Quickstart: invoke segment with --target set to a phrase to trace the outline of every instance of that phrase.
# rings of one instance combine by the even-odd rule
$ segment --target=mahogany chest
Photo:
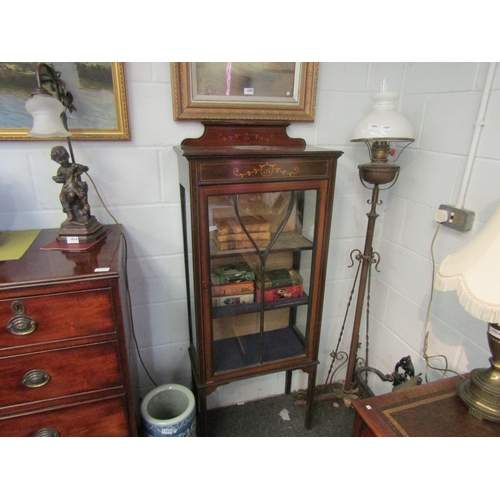
[[[122,305],[123,267],[119,226],[109,226],[107,237],[85,251],[48,250],[44,248],[56,239],[57,229],[42,230],[21,259],[0,261],[0,436],[137,436],[131,391],[125,334],[127,330]]]

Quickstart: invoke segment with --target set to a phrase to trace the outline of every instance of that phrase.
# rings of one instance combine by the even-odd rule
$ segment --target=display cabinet
[[[184,140],[181,146],[175,148],[178,155],[185,255],[186,278],[193,385],[197,396],[199,435],[205,434],[207,396],[220,385],[260,375],[286,371],[285,393],[290,392],[292,371],[300,369],[308,374],[308,382],[305,425],[310,428],[313,407],[327,258],[333,205],[336,164],[341,152],[307,146],[303,140],[290,138],[283,123],[246,124],[205,123],[205,132],[201,138]]]

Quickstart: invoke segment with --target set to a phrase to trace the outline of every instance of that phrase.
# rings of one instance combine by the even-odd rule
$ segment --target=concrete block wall
[[[392,188],[383,212],[378,243],[383,260],[374,286],[377,304],[373,309],[371,340],[373,356],[371,364],[389,374],[400,357],[410,354],[418,372],[422,372],[425,380],[434,380],[442,376],[442,372],[426,368],[422,357],[425,333],[429,331],[427,355],[436,357],[431,360],[432,365],[442,369],[447,367],[462,374],[478,366],[488,366],[489,352],[486,339],[486,324],[470,316],[459,304],[455,293],[432,291],[432,247],[436,267],[449,254],[459,249],[477,233],[492,214],[500,200],[498,190],[500,153],[495,146],[495,138],[500,130],[497,114],[500,76],[496,73],[465,199],[464,206],[477,214],[471,232],[462,233],[443,227],[436,231],[438,225],[433,219],[434,211],[442,204],[457,204],[489,64],[463,63],[414,63],[408,65],[405,79],[403,110],[414,126],[417,139],[401,160],[402,169],[397,185]],[[371,378],[377,393],[387,391],[387,385]]]
[[[348,267],[350,251],[363,247],[369,193],[358,181],[357,164],[368,161],[365,146],[348,142],[355,123],[372,108],[371,93],[378,91],[381,78],[387,79],[389,90],[401,93],[401,110],[411,120],[417,140],[400,156],[401,174],[397,184],[381,196],[374,249],[381,254],[380,273],[374,273],[370,309],[370,364],[390,373],[401,356],[409,354],[422,372],[422,332],[430,290],[431,261],[429,251],[436,225],[432,217],[439,204],[456,201],[488,63],[320,63],[316,120],[311,124],[291,124],[288,135],[303,138],[310,144],[343,150],[339,164],[330,247],[318,377],[317,384],[323,383],[330,365],[330,353],[336,346],[355,271]],[[200,123],[173,122],[169,63],[125,63],[132,139],[125,142],[74,142],[76,161],[87,165],[107,207],[126,230],[129,258],[128,271],[136,336],[142,360],[156,383],[190,383],[190,374],[182,254],[180,209],[176,157],[171,148],[187,137],[199,137],[204,130]],[[54,141],[0,142],[0,230],[57,227],[64,219],[58,199],[59,188],[51,179],[57,166],[48,157]],[[430,315],[430,354],[445,354],[454,370],[462,371],[486,364],[488,356],[483,325],[464,312],[453,293],[435,292]],[[436,239],[435,250],[437,262],[467,241],[490,216],[499,200],[497,192],[499,153],[495,150],[499,128],[498,108],[500,80],[496,77],[488,108],[488,120],[482,134],[465,207],[476,211],[476,224],[469,234],[451,234],[442,230]],[[283,392],[284,373],[247,380],[218,388],[209,398],[209,407],[221,406]],[[131,345],[131,361],[137,398],[154,388]],[[113,223],[91,187],[90,201],[93,212],[102,223]],[[293,378],[294,389],[305,387],[306,377],[298,372]],[[348,349],[352,316],[349,319],[341,347]],[[375,391],[384,392],[391,389],[373,380]]]

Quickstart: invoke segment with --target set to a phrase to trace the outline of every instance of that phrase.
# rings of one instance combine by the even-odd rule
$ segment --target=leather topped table
[[[353,429],[353,436],[358,437],[464,437],[468,436],[483,437],[493,437],[500,436],[500,423],[480,420],[468,414],[468,410],[457,394],[456,387],[459,377],[455,376],[404,390],[395,391],[382,395],[354,401],[353,406],[356,412]]]

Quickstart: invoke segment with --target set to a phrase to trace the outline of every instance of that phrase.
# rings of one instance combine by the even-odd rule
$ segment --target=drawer
[[[112,293],[109,288],[99,289],[65,293],[30,296],[0,301],[0,349],[16,347],[54,341],[114,332],[116,329],[113,311]],[[18,332],[12,334],[9,328]]]
[[[37,433],[47,435],[55,434],[61,437],[102,437],[129,436],[130,434],[127,418],[127,409],[125,399],[121,397],[62,408],[8,417],[0,418],[0,436],[11,437],[24,437],[37,436]]]
[[[4,407],[36,402],[94,391],[114,388],[122,386],[122,381],[117,343],[113,341],[62,349],[58,349],[31,354],[12,356],[0,359],[0,407]],[[30,371],[32,376],[30,382],[22,382]],[[33,370],[40,371],[41,376],[45,374],[49,377],[39,376],[33,376]]]

